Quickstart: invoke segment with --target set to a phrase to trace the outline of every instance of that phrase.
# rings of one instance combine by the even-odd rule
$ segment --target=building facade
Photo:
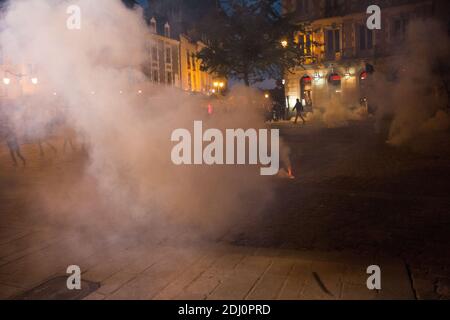
[[[148,56],[148,60],[143,67],[143,70],[148,79],[153,83],[177,87],[181,88],[180,59],[180,41],[173,35],[169,22],[152,16],[149,21],[150,35],[146,47]]]
[[[169,20],[157,14],[152,14],[150,9],[146,10],[147,20],[150,30],[149,40],[147,49],[149,58],[144,67],[144,72],[149,80],[155,84],[160,84],[172,86],[191,92],[207,94],[211,94],[221,89],[214,86],[217,81],[215,75],[201,70],[201,61],[195,56],[206,46],[200,41],[193,41],[178,28],[173,29]]]
[[[206,46],[200,41],[193,41],[183,34],[181,19],[182,15],[181,10],[176,10],[167,15],[165,11],[155,4],[145,8],[144,14],[149,30],[146,46],[146,60],[141,67],[144,74],[130,73],[129,78],[130,84],[135,85],[139,93],[146,84],[170,86],[196,93],[210,94],[223,91],[226,86],[226,80],[217,78],[214,74],[202,71],[200,67],[201,63],[195,56]],[[27,95],[31,95],[38,92],[38,89],[51,92],[52,89],[45,84],[45,79],[39,78],[39,73],[35,65],[23,63],[19,65],[10,63],[3,55],[0,46],[0,71],[2,75],[0,90],[0,97],[4,99],[13,99]],[[165,3],[160,1],[161,6]]]
[[[21,65],[14,64],[5,57],[3,55],[0,48],[0,74],[2,75],[0,87],[0,99],[3,100],[15,99],[23,96],[32,95],[38,92],[39,88],[43,85],[42,81],[38,77],[38,72],[33,64],[19,64]]]
[[[200,67],[202,62],[196,58],[196,54],[200,52],[205,46],[202,42],[198,41],[197,42],[193,41],[183,34],[180,34],[180,51],[181,73],[181,88],[186,91],[210,94],[214,89],[214,84],[215,76],[209,73],[202,71]]]
[[[282,5],[285,12],[293,15],[303,31],[296,34],[296,41],[304,51],[305,59],[304,64],[285,74],[285,90],[288,106],[292,108],[295,103],[296,99],[300,99],[306,107],[306,111],[312,111],[315,107],[321,108],[332,96],[349,105],[357,104],[364,99],[370,89],[368,80],[374,70],[382,70],[387,73],[385,62],[397,54],[405,38],[408,24],[411,20],[430,17],[440,14],[439,6],[443,5],[443,1],[423,0],[382,0],[378,1],[354,0],[285,0]],[[370,15],[366,13],[367,8],[376,3],[381,9],[381,30],[368,30],[366,23]]]

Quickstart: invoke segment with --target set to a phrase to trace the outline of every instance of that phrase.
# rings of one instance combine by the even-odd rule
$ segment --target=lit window
[[[195,56],[196,55],[192,54],[192,61],[193,71],[196,71],[196,63]]]
[[[188,86],[189,90],[192,90],[192,81],[191,74],[189,71],[188,76]]]
[[[305,55],[311,55],[312,49],[312,37],[311,33],[306,33],[308,34],[300,34],[298,38],[299,44],[303,51]]]
[[[190,69],[191,69],[191,62],[190,55],[189,51],[187,51],[186,58],[187,64],[187,68]]]

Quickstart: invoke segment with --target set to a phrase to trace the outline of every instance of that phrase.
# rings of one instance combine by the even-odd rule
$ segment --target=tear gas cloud
[[[416,139],[426,139],[425,143],[431,144],[438,134],[447,131],[450,127],[450,118],[448,112],[448,74],[446,65],[450,59],[450,47],[447,26],[433,20],[412,20],[408,25],[404,41],[399,44],[393,55],[380,59],[375,67],[375,72],[369,78],[370,88],[367,93],[369,104],[375,108],[375,128],[378,132],[387,125],[387,143],[393,146],[412,146]],[[330,95],[328,91],[315,92],[314,111],[307,114],[307,120],[330,127],[346,126],[349,121],[362,120],[368,117],[367,110],[357,102],[358,92],[346,87],[340,94]]]
[[[2,23],[1,41],[4,55],[12,60],[10,64],[28,62],[36,64],[43,87],[58,94],[49,104],[63,110],[67,125],[74,129],[86,144],[89,160],[81,175],[74,180],[63,177],[49,178],[45,186],[35,191],[37,201],[45,208],[41,218],[63,225],[92,226],[98,236],[109,236],[122,229],[166,236],[181,230],[200,235],[225,231],[231,222],[239,222],[239,214],[257,214],[272,198],[270,180],[260,176],[257,166],[175,166],[170,159],[173,144],[170,140],[172,131],[178,128],[192,129],[194,120],[203,120],[205,127],[223,128],[258,128],[263,126],[262,113],[251,107],[255,94],[251,89],[237,88],[231,95],[234,100],[223,102],[223,108],[217,107],[218,117],[208,117],[204,98],[191,96],[170,87],[154,87],[145,81],[140,67],[148,60],[147,48],[150,38],[141,10],[127,10],[119,0],[83,0],[73,1],[41,0],[11,1]],[[81,30],[66,29],[67,5],[78,5],[81,9]],[[40,110],[43,103],[34,95],[28,104]],[[35,112],[34,122],[47,122],[46,118]],[[137,82],[144,94],[137,94]]]
[[[307,114],[306,120],[309,121],[322,124],[330,128],[344,126],[348,125],[350,121],[363,120],[367,115],[367,110],[363,107],[359,105],[352,104],[341,100],[336,97],[330,98],[328,96],[325,98],[319,99],[318,103],[321,107],[318,108],[312,112]]]
[[[401,55],[395,55],[386,62],[385,69],[374,74],[373,87],[368,100],[377,107],[376,120],[377,128],[381,127],[386,117],[390,119],[387,142],[393,146],[406,145],[413,145],[416,139],[426,139],[428,144],[432,144],[437,134],[447,131],[450,127],[450,118],[448,114],[448,94],[445,88],[444,81],[448,74],[440,75],[437,69],[440,63],[448,63],[450,56],[447,26],[431,20],[413,20],[408,26],[405,39],[399,49]],[[386,77],[392,70],[396,70],[395,81],[386,82]]]

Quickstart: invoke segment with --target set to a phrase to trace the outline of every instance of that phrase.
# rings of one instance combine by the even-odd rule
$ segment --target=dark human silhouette
[[[299,116],[301,118],[304,124],[305,124],[306,121],[303,116],[302,113],[304,109],[302,104],[299,99],[296,99],[296,103],[293,109],[293,112],[295,109],[296,113],[295,122],[296,124]]]
[[[6,128],[6,142],[12,159],[15,166],[19,165],[18,164],[16,156],[21,160],[24,166],[26,165],[26,160],[21,153],[20,146],[16,135],[12,129],[10,128]]]

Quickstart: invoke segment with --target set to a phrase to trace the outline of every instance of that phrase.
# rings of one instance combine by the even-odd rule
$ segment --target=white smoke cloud
[[[59,223],[93,227],[98,235],[110,236],[120,229],[135,230],[142,228],[147,233],[167,236],[180,228],[202,235],[225,230],[230,224],[239,220],[239,214],[257,214],[272,197],[269,179],[259,176],[259,168],[244,166],[236,167],[174,166],[170,158],[172,144],[170,140],[171,132],[177,128],[191,129],[194,120],[203,120],[209,126],[219,128],[262,127],[262,113],[253,108],[244,106],[254,97],[254,92],[243,92],[239,102],[227,102],[227,112],[217,112],[217,116],[207,117],[205,100],[200,97],[189,97],[177,89],[142,84],[143,95],[136,94],[137,87],[129,81],[130,77],[143,78],[140,69],[146,58],[146,45],[149,40],[148,30],[139,10],[132,11],[125,8],[119,0],[84,0],[70,1],[44,0],[12,0],[2,23],[1,41],[5,55],[13,59],[12,63],[32,62],[37,65],[42,85],[48,91],[58,93],[58,106],[63,105],[70,124],[88,144],[89,162],[87,168],[76,181],[62,177],[57,181],[51,181],[43,188],[36,190],[36,199],[43,204],[49,220]],[[82,15],[81,30],[67,30],[66,25],[66,9],[68,5],[79,5]],[[38,97],[29,97],[35,104]],[[34,121],[47,121],[38,117]]]
[[[379,73],[374,80],[375,87],[369,100],[377,104],[377,126],[382,127],[386,117],[391,118],[388,135],[388,143],[392,145],[413,145],[417,139],[427,138],[432,142],[434,133],[448,130],[450,119],[447,111],[448,99],[442,87],[442,80],[435,72],[436,62],[440,60],[448,62],[450,49],[446,27],[435,21],[427,20],[413,20],[408,27],[405,41],[401,46],[398,57],[392,57],[386,64],[393,70],[398,70],[398,79],[394,82],[386,82],[386,74]]]
[[[349,121],[364,120],[367,116],[367,111],[365,107],[361,106],[355,106],[341,101],[335,97],[336,98],[321,99],[321,108],[316,108],[312,113],[307,113],[306,120],[314,123],[318,123],[323,124],[327,127],[331,128],[345,126],[349,124]]]

